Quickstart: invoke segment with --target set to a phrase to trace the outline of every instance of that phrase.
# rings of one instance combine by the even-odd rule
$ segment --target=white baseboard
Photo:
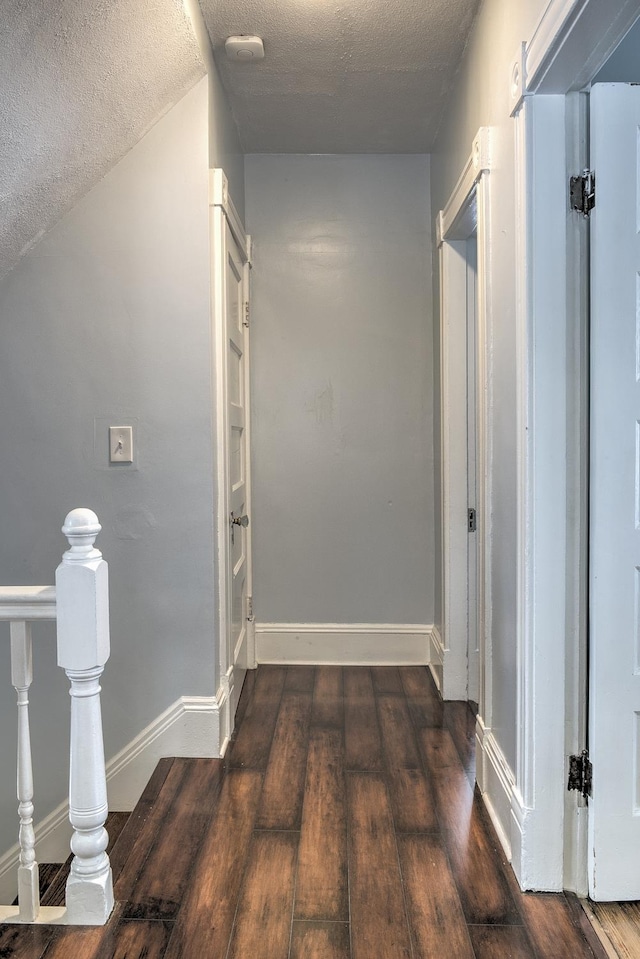
[[[106,768],[109,808],[123,812],[133,809],[159,760],[164,757],[201,757],[216,758],[221,755],[226,744],[221,738],[221,713],[226,707],[226,696],[221,689],[216,697],[183,697],[175,702],[120,751],[108,761]],[[67,858],[72,830],[68,820],[69,807],[66,800],[35,826],[36,840],[36,857],[39,862],[61,862]],[[17,843],[0,858],[0,903],[8,904],[15,898],[17,886],[16,872],[19,859],[19,848]]]
[[[439,692],[442,693],[443,681],[443,672],[445,656],[445,649],[438,627],[434,625],[430,631],[429,656],[428,663],[435,683]]]
[[[521,803],[516,787],[515,777],[492,731],[485,727],[482,718],[478,716],[476,722],[476,773],[478,785],[490,817],[506,855],[510,862],[520,854],[520,831],[514,828],[514,813],[518,813]]]
[[[287,664],[378,665],[426,665],[429,661],[430,639],[433,627],[426,625],[388,624],[293,624],[257,623],[256,628],[256,658],[258,663]]]

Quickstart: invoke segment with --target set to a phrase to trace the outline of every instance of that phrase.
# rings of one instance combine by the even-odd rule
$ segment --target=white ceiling
[[[0,64],[0,278],[10,270],[25,249],[34,242],[129,150],[166,109],[179,100],[207,70],[183,4],[174,0],[1,0]]]
[[[220,73],[231,104],[245,153],[429,153],[447,100],[447,95],[465,47],[480,0],[261,0],[200,0]],[[258,34],[264,39],[265,60],[249,62],[229,62],[223,50],[227,35]]]

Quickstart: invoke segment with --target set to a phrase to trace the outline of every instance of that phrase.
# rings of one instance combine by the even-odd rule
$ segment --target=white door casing
[[[591,90],[591,166],[596,176],[596,205],[591,215],[591,443],[589,747],[594,777],[589,813],[589,893],[596,900],[640,899],[640,525],[640,189],[640,87],[626,84],[597,84]]]
[[[581,398],[588,378],[582,352],[583,305],[577,292],[585,246],[567,202],[568,177],[582,169],[569,93],[585,89],[638,16],[638,0],[548,0],[529,38],[522,38],[506,77],[511,114],[515,118],[517,335],[518,339],[518,456],[519,464],[518,553],[518,684],[517,763],[512,822],[513,865],[523,889],[587,891],[585,808],[568,801],[567,783],[567,754],[579,751],[584,742],[585,657],[582,650],[586,628],[583,594],[586,590],[586,524],[582,496],[584,447],[576,447],[586,425],[586,405]],[[568,591],[563,571],[570,570]],[[570,416],[563,416],[568,401]],[[565,818],[565,803],[572,815]],[[570,837],[562,836],[566,824]]]
[[[443,635],[441,649],[432,649],[432,668],[435,661],[441,674],[441,691],[445,699],[467,699],[469,692],[469,603],[474,601],[469,592],[469,550],[472,545],[476,564],[475,628],[479,647],[477,693],[479,713],[485,724],[490,725],[491,699],[490,587],[491,497],[489,409],[491,392],[488,277],[490,136],[488,128],[482,128],[474,141],[469,159],[445,208],[439,215],[437,225],[440,253],[441,331],[443,596],[442,601]],[[475,391],[476,444],[475,451],[477,531],[470,535],[467,528],[469,448],[468,443],[468,323],[470,310],[468,240],[475,235],[477,259],[473,292],[476,340],[474,349],[478,387]]]
[[[255,637],[252,605],[250,441],[249,299],[250,242],[230,198],[226,178],[221,169],[211,170],[211,245],[213,262],[212,281],[217,448],[217,538],[220,665],[220,699],[225,703],[221,737],[224,746],[233,730],[235,712],[246,669],[255,667]]]

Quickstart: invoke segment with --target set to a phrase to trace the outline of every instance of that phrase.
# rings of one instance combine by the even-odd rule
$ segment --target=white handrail
[[[0,586],[0,621],[37,620],[56,620],[56,595],[55,586]]]
[[[63,529],[70,546],[56,572],[56,586],[0,587],[0,621],[10,621],[12,682],[18,695],[18,725],[17,790],[20,816],[18,884],[18,907],[0,906],[0,922],[104,925],[113,909],[112,873],[106,849],[108,837],[104,827],[108,813],[99,681],[110,652],[107,564],[93,544],[101,528],[96,515],[89,509],[76,509],[67,515]],[[64,669],[71,683],[71,719],[69,817],[74,829],[71,846],[74,856],[66,890],[66,908],[40,908],[33,822],[33,782],[27,695],[32,682],[31,620],[57,620],[58,664]]]

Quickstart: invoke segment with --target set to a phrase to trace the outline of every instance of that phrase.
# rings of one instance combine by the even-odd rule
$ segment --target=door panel
[[[227,253],[225,282],[226,298],[227,389],[228,479],[230,514],[229,530],[230,534],[229,607],[230,611],[227,660],[230,666],[246,668],[248,531],[246,526],[233,524],[230,519],[248,515],[246,472],[247,453],[246,446],[246,366],[245,343],[249,330],[244,325],[245,313],[244,266],[242,257],[227,223],[225,240]]]
[[[590,561],[590,678],[589,745],[594,777],[589,816],[589,894],[596,900],[640,899],[640,387],[640,242],[639,173],[640,87],[621,84],[594,85],[591,95],[591,165],[596,175],[596,205],[591,218],[591,478]]]
[[[476,397],[477,393],[477,239],[475,235],[466,241],[467,265],[467,500],[469,509],[475,510],[477,515],[478,504],[477,487],[477,438],[478,434]],[[477,704],[479,699],[479,644],[478,621],[478,581],[477,532],[469,532],[467,564],[468,568],[468,632],[467,647],[468,669],[468,699]]]

